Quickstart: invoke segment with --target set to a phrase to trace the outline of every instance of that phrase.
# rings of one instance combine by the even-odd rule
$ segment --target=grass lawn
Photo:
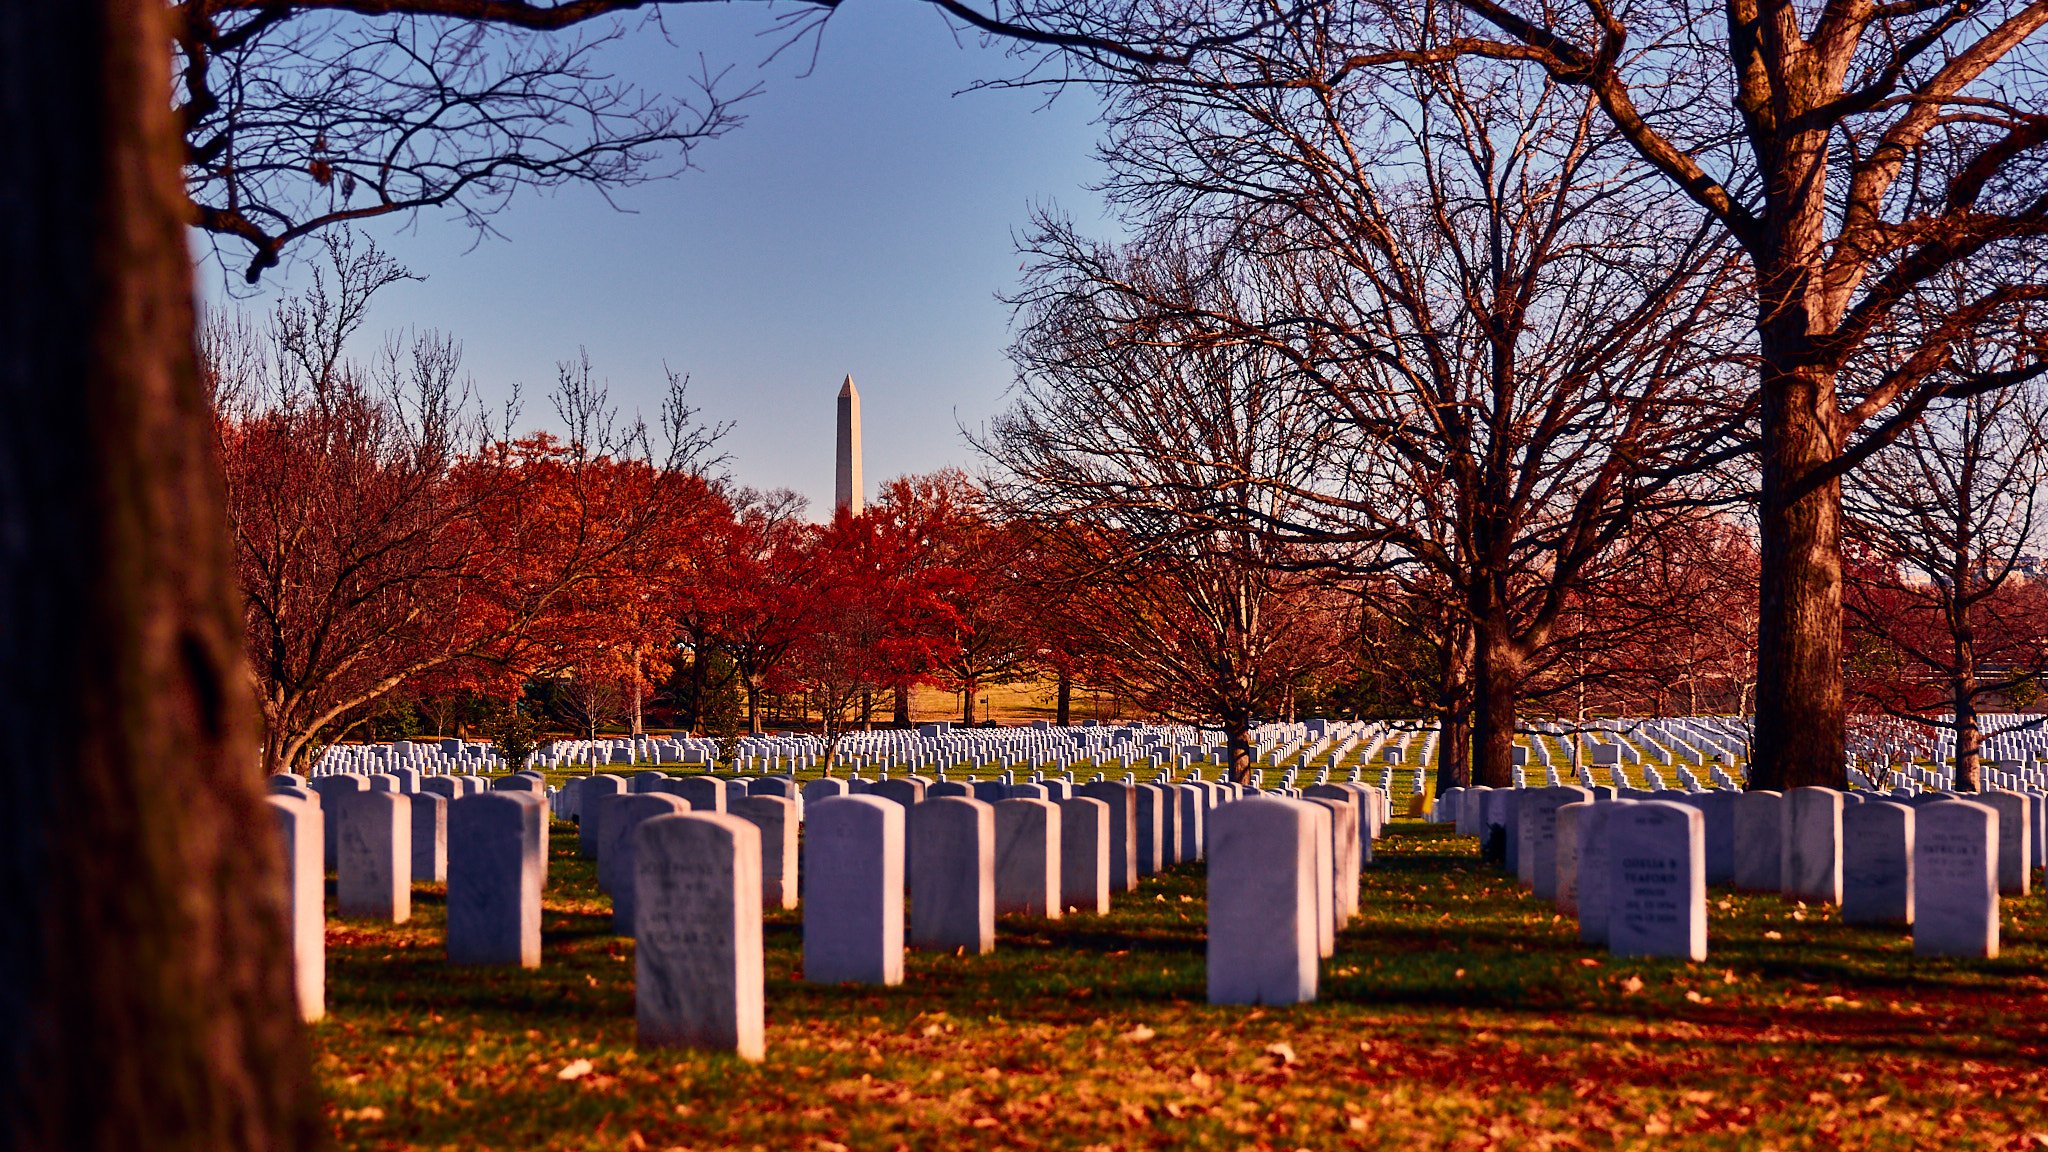
[[[2004,956],[1995,962],[1915,962],[1906,935],[1844,928],[1830,909],[1713,891],[1708,963],[1618,962],[1576,943],[1574,927],[1477,862],[1475,843],[1420,824],[1395,824],[1366,877],[1362,912],[1324,968],[1320,1003],[1283,1009],[1212,1008],[1205,1004],[1200,866],[1149,878],[1108,917],[1000,921],[997,952],[983,958],[911,953],[902,988],[816,987],[799,982],[800,918],[774,912],[767,928],[768,1055],[765,1062],[633,1047],[632,944],[609,935],[610,912],[568,827],[557,824],[544,922],[544,966],[536,972],[450,968],[443,959],[441,890],[420,885],[406,926],[329,921],[328,1016],[313,1032],[336,1141],[343,1148],[551,1149],[1240,1148],[2048,1148],[2048,929],[2040,896],[2006,901]]]

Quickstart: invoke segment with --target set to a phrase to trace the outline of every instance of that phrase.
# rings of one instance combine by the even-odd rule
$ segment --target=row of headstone
[[[1584,941],[1607,944],[1616,955],[1662,955],[1702,960],[1707,952],[1705,888],[1711,884],[1782,893],[1789,898],[1840,905],[1845,923],[1912,927],[1916,952],[1927,956],[1992,956],[1996,954],[1999,893],[2024,895],[2042,851],[2037,837],[2047,813],[2038,795],[1995,791],[1969,796],[1934,794],[1893,798],[1816,788],[1738,793],[1648,793],[1577,788],[1448,790],[1435,815],[1455,821],[1457,832],[1505,841],[1504,863],[1532,893],[1577,916]]]

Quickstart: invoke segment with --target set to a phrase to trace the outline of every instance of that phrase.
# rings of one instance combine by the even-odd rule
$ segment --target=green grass
[[[568,827],[557,825],[544,926],[544,966],[536,972],[450,968],[443,959],[441,891],[420,885],[408,925],[329,922],[329,1017],[313,1030],[338,1145],[348,1148],[548,1149],[1241,1148],[2016,1148],[2048,1145],[2048,986],[2040,896],[2006,901],[2005,956],[1992,962],[1916,962],[1905,934],[1844,928],[1828,909],[1713,891],[1711,955],[1704,965],[1614,960],[1576,943],[1574,927],[1477,862],[1473,842],[1419,824],[1396,824],[1367,875],[1362,914],[1324,966],[1321,1001],[1285,1009],[1212,1008],[1205,1003],[1200,866],[1149,878],[1108,917],[1000,921],[997,952],[984,958],[911,952],[904,986],[886,990],[799,983],[800,917],[774,912],[767,928],[768,1059],[758,1066],[717,1055],[633,1047],[632,944],[609,935],[609,911]],[[567,1081],[557,1074],[579,1060],[591,1071]]]

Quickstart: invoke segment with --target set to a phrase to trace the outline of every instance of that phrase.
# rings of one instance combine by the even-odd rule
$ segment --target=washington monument
[[[859,516],[863,509],[862,450],[859,395],[849,374],[838,394],[835,490],[835,511],[844,510],[850,515]]]

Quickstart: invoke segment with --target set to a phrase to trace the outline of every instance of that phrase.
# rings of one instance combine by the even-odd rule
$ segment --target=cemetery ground
[[[1712,890],[1712,951],[1706,964],[1616,960],[1577,942],[1573,925],[1478,860],[1476,843],[1438,826],[1396,822],[1366,876],[1362,912],[1324,966],[1319,1003],[1274,1010],[1205,1004],[1201,864],[1148,877],[1106,917],[1002,918],[993,955],[911,954],[901,988],[818,987],[799,982],[800,914],[767,914],[767,1060],[634,1047],[632,942],[610,934],[610,910],[567,825],[555,826],[540,969],[455,968],[444,959],[440,886],[417,886],[412,921],[399,926],[329,920],[329,1016],[312,1031],[336,1140],[344,1148],[580,1149],[751,1148],[802,1149],[985,1148],[1726,1147],[2010,1148],[2048,1146],[2048,930],[2039,896],[2005,901],[2003,957],[1992,962],[1915,961],[1907,933],[1844,928],[1830,909]]]

